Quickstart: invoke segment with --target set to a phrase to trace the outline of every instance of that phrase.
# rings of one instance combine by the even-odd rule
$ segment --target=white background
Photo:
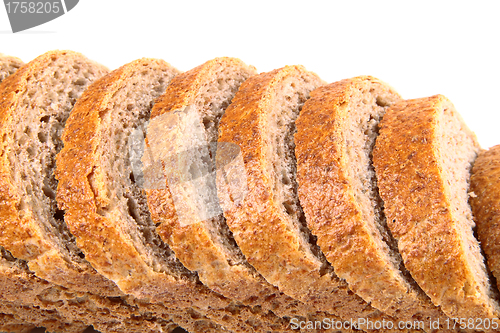
[[[51,49],[71,49],[80,52],[112,69],[140,57],[153,57],[162,58],[181,70],[188,70],[216,56],[235,56],[256,67],[260,71],[266,71],[286,65],[302,64],[329,82],[364,74],[373,75],[389,83],[406,98],[424,97],[440,93],[450,98],[471,129],[475,131],[482,146],[486,148],[500,143],[499,121],[500,117],[500,1],[299,1],[200,1],[130,0],[80,0],[79,4],[64,16],[24,32],[12,34],[5,9],[0,4],[0,52],[20,57],[26,62]]]

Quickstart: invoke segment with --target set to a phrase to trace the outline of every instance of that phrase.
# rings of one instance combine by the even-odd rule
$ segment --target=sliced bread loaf
[[[289,66],[254,76],[244,82],[220,121],[218,145],[230,149],[217,149],[217,189],[226,220],[237,244],[248,261],[268,282],[276,286],[283,292],[312,306],[319,311],[325,311],[355,322],[360,318],[375,320],[392,320],[351,292],[345,282],[337,277],[315,242],[315,238],[309,231],[297,196],[296,167],[294,148],[295,121],[310,92],[323,84],[316,74],[307,71],[301,66]],[[359,326],[366,331],[368,326]]]
[[[116,295],[118,291],[114,284],[100,275],[84,260],[82,252],[77,248],[73,237],[68,230],[61,211],[56,208],[55,194],[57,183],[53,176],[55,165],[55,156],[61,147],[60,136],[66,120],[76,100],[90,83],[107,72],[105,68],[77,53],[68,51],[51,51],[25,65],[2,82],[0,86],[0,131],[1,135],[0,158],[0,222],[3,226],[0,230],[0,244],[12,253],[14,257],[28,261],[29,268],[42,278],[78,291],[90,290],[97,293]]]
[[[64,209],[67,222],[85,256],[100,273],[112,280],[126,293],[139,298],[133,302],[146,310],[150,304],[159,313],[185,309],[187,317],[191,312],[194,318],[206,316],[222,326],[234,331],[247,331],[249,327],[263,325],[255,319],[251,308],[243,308],[202,285],[195,274],[185,268],[155,231],[155,224],[150,216],[144,191],[144,177],[134,173],[134,167],[140,160],[141,141],[138,137],[144,138],[147,124],[155,99],[164,93],[166,87],[177,71],[164,62],[150,59],[142,59],[117,69],[91,86],[77,103],[69,119],[63,136],[64,148],[57,158],[57,176],[59,183],[57,198],[61,209]],[[271,320],[272,324],[285,329],[287,323],[280,319],[261,319]],[[187,329],[196,329],[187,327],[182,323],[178,323]],[[237,311],[237,315],[227,315]]]
[[[380,131],[373,154],[373,159],[381,198],[384,202],[384,209],[388,225],[396,241],[405,265],[415,280],[437,306],[441,308],[450,318],[457,318],[468,323],[498,318],[500,309],[491,288],[479,245],[473,234],[474,223],[468,201],[468,193],[471,168],[479,149],[475,135],[468,129],[450,101],[441,95],[404,101],[391,105],[381,122]]]
[[[297,165],[298,194],[309,227],[317,239],[318,244],[339,277],[346,280],[350,288],[374,307],[397,319],[410,322],[421,321],[425,326],[425,331],[431,331],[430,323],[437,320],[444,325],[447,317],[436,307],[412,279],[404,267],[394,239],[388,229],[381,200],[378,194],[376,179],[371,157],[378,131],[378,124],[388,107],[402,98],[388,85],[373,77],[363,76],[332,83],[311,91],[311,97],[304,105],[297,120],[297,131],[295,138]]]
[[[487,266],[495,278],[497,285],[500,289],[500,181],[500,145],[498,145],[480,152],[474,164],[471,177],[470,196],[470,202],[476,225],[477,236],[485,255]]]

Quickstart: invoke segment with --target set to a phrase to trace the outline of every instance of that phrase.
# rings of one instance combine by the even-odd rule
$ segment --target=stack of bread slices
[[[50,332],[84,332],[92,328],[100,332],[281,332],[500,332],[500,306],[495,278],[500,270],[497,240],[500,233],[500,152],[484,152],[449,100],[441,95],[405,101],[392,87],[374,77],[364,76],[328,83],[298,64],[262,73],[238,59],[221,56],[183,73],[161,59],[141,58],[112,71],[74,51],[50,51],[25,64],[15,57],[0,56],[0,332],[28,332],[39,326]],[[481,245],[475,236],[477,222]]]

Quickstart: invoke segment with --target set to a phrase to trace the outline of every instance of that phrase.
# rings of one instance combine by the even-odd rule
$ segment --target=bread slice
[[[28,261],[29,266],[39,277],[77,291],[90,291],[101,294],[115,295],[119,292],[114,284],[100,275],[84,260],[82,252],[77,248],[73,238],[66,226],[61,212],[56,207],[55,194],[57,183],[53,176],[55,165],[55,156],[61,147],[60,136],[66,120],[76,100],[90,83],[107,72],[104,67],[89,60],[80,54],[69,51],[53,51],[44,54],[24,66],[3,81],[0,87],[0,133],[2,138],[0,150],[0,219],[2,226],[0,233],[0,244],[12,253],[14,257]]]
[[[346,320],[356,321],[360,318],[375,320],[394,320],[372,307],[350,291],[346,283],[337,277],[316,244],[314,237],[307,228],[297,195],[297,185],[295,177],[296,166],[294,152],[295,121],[310,92],[325,83],[302,66],[288,66],[283,68],[254,76],[244,82],[220,121],[218,145],[230,149],[217,149],[217,189],[226,220],[235,240],[248,262],[269,282],[290,296],[312,306],[316,310],[334,314]],[[359,327],[364,330],[369,327]]]
[[[64,328],[65,331],[72,332],[81,332],[88,326],[81,322],[71,323],[56,310],[47,310],[41,309],[31,302],[24,303],[19,301],[19,296],[15,295],[9,300],[5,300],[7,293],[18,293],[22,290],[17,290],[11,286],[15,285],[21,282],[16,275],[12,275],[10,271],[16,260],[4,248],[0,246],[0,284],[9,291],[5,291],[0,288],[0,312],[4,312],[0,317],[0,331],[23,331],[28,330],[37,326],[46,326],[47,331],[60,331]],[[6,78],[11,75],[21,67],[24,63],[18,58],[0,54],[0,83]]]
[[[64,148],[58,156],[56,177],[59,181],[57,197],[60,209],[64,210],[67,224],[88,261],[102,274],[117,283],[119,287],[127,293],[135,294],[143,298],[157,295],[158,284],[150,285],[144,280],[137,279],[133,274],[141,274],[148,270],[149,266],[155,267],[161,276],[163,271],[175,270],[179,266],[169,251],[152,231],[154,228],[143,206],[145,200],[139,188],[135,188],[132,171],[127,169],[127,162],[130,163],[128,141],[130,135],[135,128],[141,128],[148,118],[154,100],[163,93],[168,83],[179,72],[164,61],[149,59],[141,59],[121,67],[91,87],[78,102],[68,122],[63,135]],[[113,234],[121,231],[127,232],[126,242],[130,249],[120,247]],[[136,292],[133,288],[143,288],[148,295]]]
[[[500,287],[500,187],[499,183],[500,175],[500,144],[486,150],[482,150],[475,161],[472,171],[471,179],[470,194],[469,199],[476,225],[477,236],[485,255],[487,266],[496,280],[496,284]]]
[[[57,198],[61,209],[65,210],[66,221],[85,257],[102,274],[116,283],[124,293],[137,297],[138,301],[156,303],[166,312],[185,309],[187,317],[191,312],[194,318],[205,316],[221,326],[234,331],[247,331],[249,325],[262,325],[254,318],[253,309],[241,307],[202,285],[195,274],[186,269],[155,231],[155,225],[150,216],[140,175],[134,173],[134,167],[140,160],[141,140],[136,139],[144,136],[151,109],[156,98],[163,93],[170,80],[177,72],[162,61],[143,59],[123,66],[97,82],[88,89],[77,103],[69,119],[63,136],[64,148],[57,158],[57,178],[59,182]],[[288,323],[268,313],[270,318],[260,318],[285,329]],[[236,311],[238,315],[227,316]]]
[[[297,130],[295,137],[297,165],[298,194],[309,227],[317,239],[318,244],[339,277],[346,280],[350,288],[374,307],[397,319],[410,322],[423,321],[426,331],[431,331],[430,322],[438,320],[444,326],[447,317],[436,307],[412,279],[405,269],[395,241],[388,229],[377,187],[376,179],[371,157],[378,131],[378,124],[388,107],[401,99],[394,89],[378,79],[366,75],[325,85],[311,92],[311,98],[307,100],[296,122]]]
[[[479,149],[475,135],[468,129],[450,101],[441,95],[404,101],[391,105],[381,122],[380,131],[373,154],[373,159],[381,198],[384,202],[384,209],[388,225],[396,241],[405,265],[415,280],[437,306],[451,318],[491,320],[499,317],[499,307],[491,288],[479,245],[473,234],[474,223],[468,201],[468,194],[470,171]]]
[[[218,202],[215,181],[215,151],[218,133],[218,124],[220,119],[242,82],[256,73],[256,69],[235,58],[216,58],[176,77],[163,96],[157,102],[152,110],[151,123],[148,129],[148,153],[143,156],[144,169],[155,169],[154,165],[163,162],[165,177],[160,178],[161,183],[155,184],[149,181],[148,201],[153,221],[157,224],[157,232],[175,253],[176,257],[190,270],[197,272],[201,281],[210,288],[228,297],[247,303],[249,298],[255,297],[254,290],[259,289],[262,282],[252,277],[256,273],[250,273],[243,256],[236,245],[226,225]]]

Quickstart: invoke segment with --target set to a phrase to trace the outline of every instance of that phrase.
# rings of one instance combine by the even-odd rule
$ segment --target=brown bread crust
[[[49,332],[82,333],[90,326],[82,322],[70,322],[62,315],[55,310],[42,310],[39,308],[34,306],[13,304],[14,303],[0,301],[0,322],[0,332],[12,332],[8,329],[2,330],[2,318],[9,318],[12,325],[16,323],[20,326],[30,326],[31,328],[40,327],[44,327],[48,333]]]
[[[19,209],[20,199],[16,191],[17,184],[14,184],[10,178],[10,164],[8,158],[9,147],[2,145],[0,155],[0,219],[2,226],[0,230],[0,243],[16,257],[28,261],[31,270],[35,271],[38,275],[57,284],[66,286],[74,290],[89,291],[101,294],[116,295],[118,290],[114,284],[96,272],[92,267],[78,264],[74,262],[69,262],[53,242],[45,233],[40,224],[29,213],[21,218]],[[107,69],[88,60],[80,54],[72,51],[52,51],[44,54],[22,67],[0,84],[0,134],[4,135],[13,117],[19,116],[16,113],[18,103],[23,103],[20,98],[25,91],[28,80],[34,80],[37,73],[53,61],[63,57],[69,61],[81,61],[95,67],[96,71],[105,74]]]
[[[498,145],[480,152],[474,164],[471,179],[471,193],[470,202],[477,228],[476,229],[481,246],[486,256],[488,268],[496,279],[497,286],[500,286],[500,184],[500,145]]]
[[[469,284],[473,287],[477,286],[463,248],[463,241],[449,207],[451,198],[447,192],[443,183],[443,171],[437,149],[439,144],[437,121],[444,108],[443,103],[450,103],[443,95],[438,95],[430,97],[405,101],[395,104],[388,110],[381,123],[380,132],[373,155],[380,193],[385,205],[385,212],[389,226],[393,235],[398,241],[398,246],[406,267],[410,272],[415,280],[436,305],[440,305],[442,310],[451,318],[497,318],[498,313],[497,307],[483,295],[467,294],[462,289]],[[464,128],[468,135],[476,139],[468,129]]]
[[[373,306],[398,319],[407,321],[422,320],[426,323],[426,331],[432,331],[428,326],[429,320],[439,320],[443,325],[447,317],[420,291],[421,295],[406,281],[398,267],[392,263],[386,252],[379,244],[383,239],[378,240],[368,225],[363,212],[354,190],[353,180],[349,174],[346,134],[350,129],[347,124],[349,113],[354,106],[350,100],[360,98],[362,94],[375,90],[387,105],[400,100],[399,95],[390,87],[378,79],[367,76],[363,76],[336,82],[319,88],[313,91],[310,98],[305,104],[297,121],[297,131],[295,135],[297,164],[297,175],[299,186],[299,197],[307,219],[308,226],[318,238],[318,244],[338,275],[349,283],[350,288]]]
[[[0,313],[0,332],[13,333],[30,333],[37,326],[27,323],[22,323],[19,318],[17,318],[13,315]]]

